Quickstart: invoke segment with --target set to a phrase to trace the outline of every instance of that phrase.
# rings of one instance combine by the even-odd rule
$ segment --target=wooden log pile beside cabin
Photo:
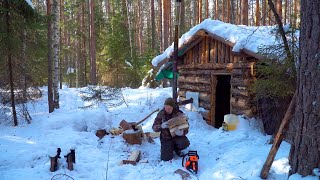
[[[230,113],[239,115],[243,114],[249,117],[254,116],[256,109],[255,104],[253,101],[253,95],[250,91],[249,87],[255,80],[255,63],[262,57],[256,53],[244,48],[239,52],[233,52],[232,50],[235,44],[219,36],[204,29],[200,29],[180,45],[178,52],[179,56],[178,63],[178,71],[179,75],[178,80],[178,91],[179,101],[186,100],[186,92],[199,92],[199,97],[198,101],[200,107],[204,108],[206,111],[203,116],[207,123],[217,127],[221,127],[223,121],[224,115]],[[161,62],[167,62],[172,60],[172,54],[170,54],[170,58],[165,59]]]

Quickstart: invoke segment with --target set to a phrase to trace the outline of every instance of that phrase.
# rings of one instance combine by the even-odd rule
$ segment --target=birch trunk
[[[52,68],[52,31],[51,8],[51,0],[48,0],[46,1],[47,5],[47,15],[49,18],[47,28],[48,49],[48,101],[49,113],[53,112],[54,110],[53,91]]]

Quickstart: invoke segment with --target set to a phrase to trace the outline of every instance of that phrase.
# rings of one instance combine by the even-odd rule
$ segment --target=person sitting
[[[174,132],[176,136],[172,137],[169,129],[169,125],[168,121],[173,118],[184,115],[184,114],[181,110],[180,111],[178,106],[172,98],[169,98],[165,100],[164,107],[157,115],[154,121],[152,128],[155,132],[161,132],[160,134],[161,150],[161,160],[166,161],[170,161],[173,157],[173,152],[175,152],[181,158],[184,154],[180,151],[186,148],[191,144],[186,136],[188,132],[188,130],[179,130],[179,129],[175,131]]]

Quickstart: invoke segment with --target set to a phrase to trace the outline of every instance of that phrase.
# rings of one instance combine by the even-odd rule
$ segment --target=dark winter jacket
[[[165,109],[163,108],[157,115],[157,117],[156,117],[152,127],[155,132],[161,132],[160,135],[160,140],[163,141],[172,139],[172,137],[168,128],[162,129],[161,126],[162,123],[167,121],[184,113],[180,110],[176,108],[174,108],[171,114],[166,113]]]

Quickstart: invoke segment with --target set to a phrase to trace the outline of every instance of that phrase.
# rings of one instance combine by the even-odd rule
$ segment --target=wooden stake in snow
[[[260,176],[262,179],[266,179],[268,175],[270,168],[273,162],[277,152],[283,139],[285,131],[287,130],[288,126],[294,112],[294,110],[296,102],[297,91],[296,91],[292,99],[284,117],[282,121],[278,131],[275,138],[274,142],[267,158],[266,161],[263,166]]]
[[[124,163],[122,164],[129,164],[136,165],[139,160],[140,160],[140,156],[141,152],[138,150],[136,150],[132,152],[131,153],[130,157],[126,160],[121,161]]]
[[[57,148],[57,152],[56,156],[50,156],[50,170],[51,172],[55,172],[57,170],[58,164],[58,158],[60,158],[61,149],[59,148]]]

